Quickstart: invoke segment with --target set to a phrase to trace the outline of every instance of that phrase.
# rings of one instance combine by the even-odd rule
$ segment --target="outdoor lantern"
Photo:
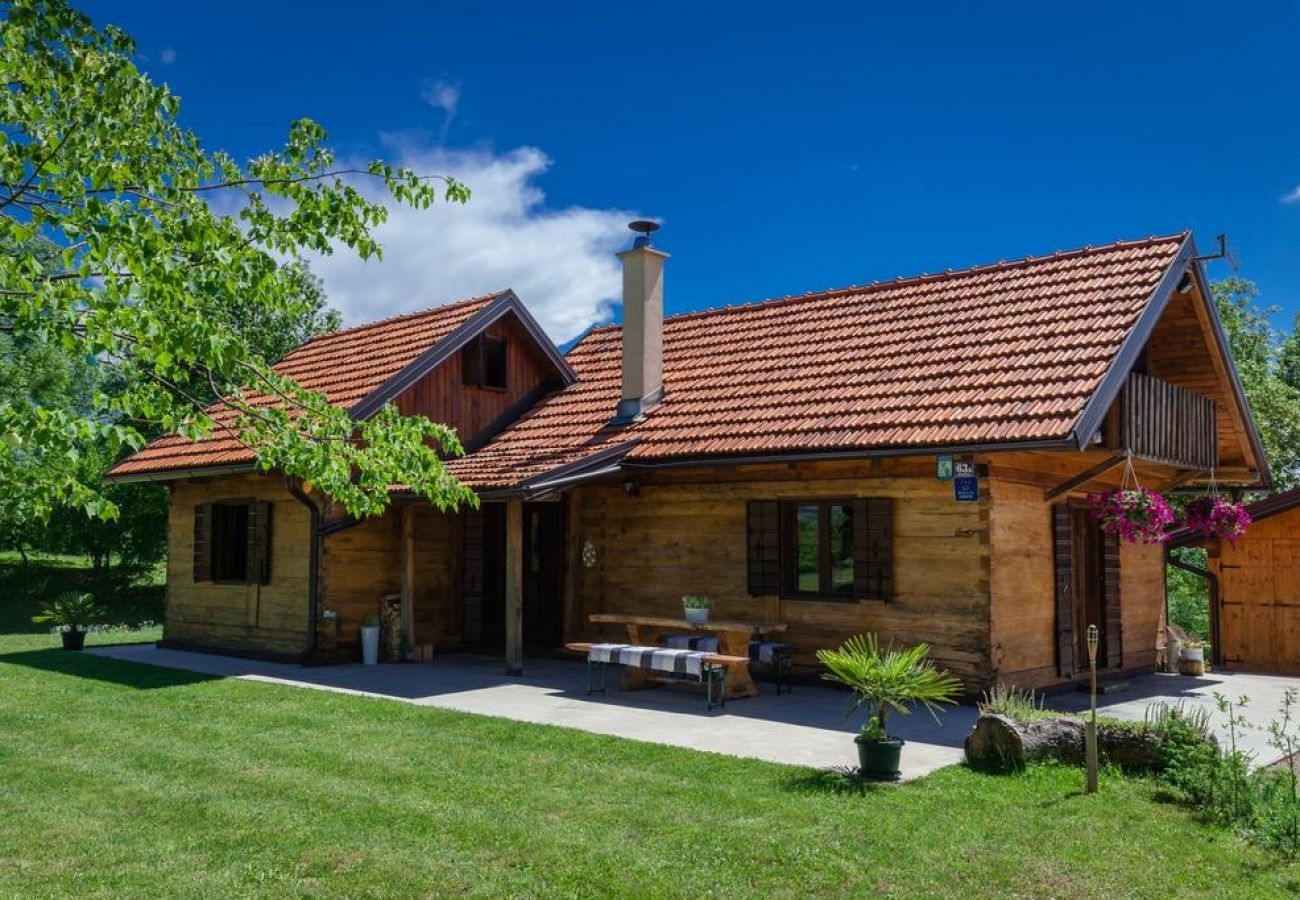
[[[635,479],[628,477],[623,481],[623,489],[628,496],[635,497],[639,496],[640,492],[640,487],[638,483]]]
[[[1098,792],[1098,756],[1096,726],[1096,694],[1097,690],[1096,669],[1096,655],[1099,643],[1099,628],[1095,625],[1088,625],[1086,633],[1086,643],[1089,657],[1090,675],[1090,719],[1086,725],[1085,738],[1086,772],[1086,792],[1091,794]]]

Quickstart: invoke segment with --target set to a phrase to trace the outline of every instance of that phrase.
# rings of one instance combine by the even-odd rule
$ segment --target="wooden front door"
[[[1120,593],[1119,542],[1116,536],[1103,533],[1095,522],[1087,505],[1078,500],[1052,507],[1052,519],[1056,592],[1055,600],[1058,674],[1066,679],[1088,671],[1087,630],[1089,625],[1097,625],[1100,634],[1097,655],[1097,669],[1122,667],[1122,611]]]
[[[523,637],[526,650],[545,652],[557,648],[562,641],[564,543],[565,535],[565,506],[561,502],[524,503],[523,566]]]
[[[1080,669],[1086,668],[1088,659],[1087,636],[1088,625],[1096,625],[1100,631],[1103,627],[1104,607],[1104,546],[1103,535],[1087,509],[1071,507],[1071,516],[1073,564],[1072,568],[1075,653]],[[1104,638],[1102,634],[1097,653],[1099,668],[1106,665]]]

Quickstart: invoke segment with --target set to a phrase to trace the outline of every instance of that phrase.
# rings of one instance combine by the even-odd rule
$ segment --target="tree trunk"
[[[966,761],[973,768],[986,771],[1006,771],[1019,768],[1030,762],[1054,760],[1070,764],[1082,764],[1085,757],[1085,723],[1083,719],[1065,716],[1046,718],[1020,723],[1001,715],[982,715],[965,742]],[[1162,767],[1158,733],[1103,723],[1098,723],[1098,749],[1101,760],[1132,770],[1155,771]]]

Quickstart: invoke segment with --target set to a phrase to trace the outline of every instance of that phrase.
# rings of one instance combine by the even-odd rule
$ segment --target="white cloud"
[[[452,175],[470,186],[473,194],[466,206],[439,202],[422,211],[388,201],[389,219],[374,231],[384,250],[384,259],[363,262],[346,249],[310,260],[313,270],[323,279],[330,303],[339,309],[350,325],[512,287],[556,342],[568,341],[593,323],[609,320],[621,289],[620,265],[612,254],[630,244],[626,223],[635,216],[629,211],[580,207],[550,209],[536,180],[551,163],[539,149],[522,147],[503,154],[435,148],[408,135],[386,137],[391,160],[423,173]],[[372,196],[379,196],[373,187],[361,186]]]
[[[168,47],[161,51],[160,56],[161,62],[166,65],[172,65],[176,60],[177,55],[175,49]]]
[[[1297,185],[1294,189],[1281,198],[1282,203],[1287,204],[1300,203],[1300,185]]]

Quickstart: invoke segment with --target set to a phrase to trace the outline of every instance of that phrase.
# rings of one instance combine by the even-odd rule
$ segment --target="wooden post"
[[[511,499],[506,502],[505,578],[505,614],[506,648],[505,675],[515,676],[523,675],[523,584],[523,512],[521,499]]]
[[[402,506],[401,531],[401,616],[402,628],[401,657],[405,662],[414,659],[415,642],[414,635],[413,601],[415,574],[414,526],[415,512],[414,504],[409,503]]]

